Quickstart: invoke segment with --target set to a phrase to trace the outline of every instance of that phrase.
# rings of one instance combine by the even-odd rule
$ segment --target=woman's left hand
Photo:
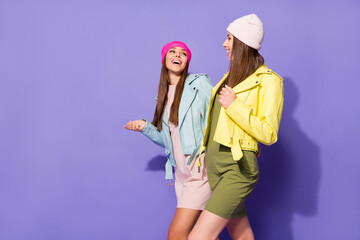
[[[236,95],[232,88],[226,85],[221,89],[219,97],[219,102],[225,109],[229,107],[234,101],[236,99]]]

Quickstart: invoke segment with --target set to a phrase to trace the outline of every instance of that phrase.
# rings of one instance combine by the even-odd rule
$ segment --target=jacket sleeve
[[[158,131],[156,127],[151,123],[147,121],[146,120],[146,125],[144,129],[140,132],[147,137],[156,144],[160,146],[165,147],[163,133],[163,131]]]
[[[211,82],[209,77],[205,74],[206,75],[201,76],[202,80],[202,85],[200,91],[203,92],[203,93],[206,97],[207,102],[209,102],[210,101],[211,93],[213,86]]]
[[[281,78],[275,75],[271,75],[267,76],[264,76],[261,82],[261,89],[259,90],[258,103],[258,110],[256,114],[251,107],[238,98],[228,107],[225,111],[230,118],[241,128],[248,134],[263,144],[270,145],[276,142],[283,108],[283,83]]]

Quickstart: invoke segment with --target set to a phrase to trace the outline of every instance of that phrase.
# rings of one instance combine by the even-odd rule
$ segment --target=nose
[[[226,39],[223,43],[223,47],[227,48],[226,47]]]

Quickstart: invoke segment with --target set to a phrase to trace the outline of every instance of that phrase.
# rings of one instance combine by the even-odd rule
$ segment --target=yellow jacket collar
[[[258,78],[257,77],[258,75],[263,74],[269,74],[272,72],[271,71],[264,63],[262,66],[258,68],[255,72],[239,84],[234,87],[233,89],[235,93],[238,93],[247,90],[256,86],[260,83]],[[228,76],[229,72],[227,72],[219,83],[213,88],[212,92],[212,96],[214,96],[218,89],[223,83]]]

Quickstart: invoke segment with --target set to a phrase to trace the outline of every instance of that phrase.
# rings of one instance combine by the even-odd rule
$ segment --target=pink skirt
[[[189,166],[185,164],[190,155],[184,156],[184,154],[181,160],[179,157],[175,157],[176,166],[175,171],[175,190],[177,198],[177,208],[185,208],[199,210],[203,210],[211,195],[211,190],[208,181],[205,164],[204,158],[205,154],[204,153],[200,155],[200,159],[201,163],[200,172],[198,166],[198,157],[193,160]]]

